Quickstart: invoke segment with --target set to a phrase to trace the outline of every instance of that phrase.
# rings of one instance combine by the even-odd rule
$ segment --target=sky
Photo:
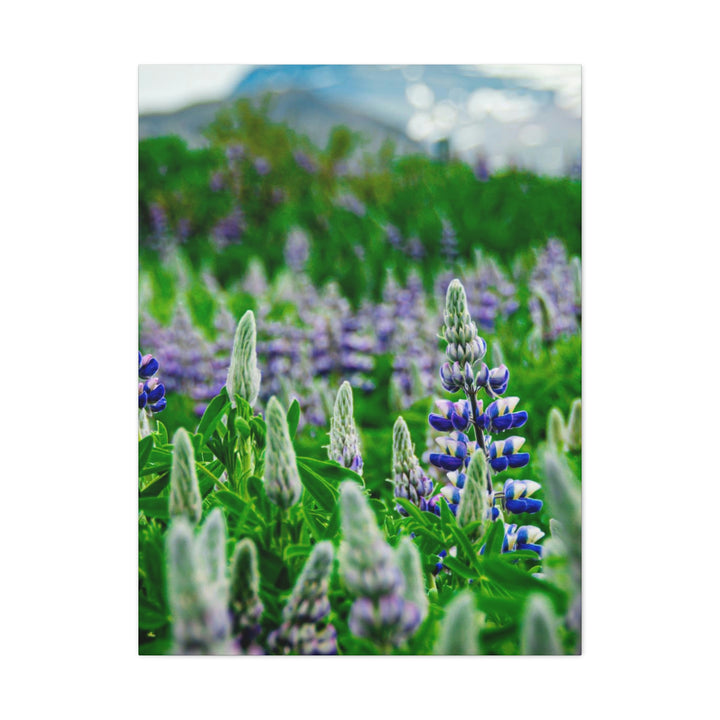
[[[249,65],[139,65],[139,113],[162,112],[173,112],[193,103],[216,100],[225,96],[253,66]]]

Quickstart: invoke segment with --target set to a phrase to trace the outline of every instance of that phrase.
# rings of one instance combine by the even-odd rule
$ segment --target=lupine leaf
[[[203,414],[197,429],[197,433],[202,435],[206,440],[210,437],[230,403],[228,398],[226,389],[223,387],[219,394],[211,400]]]
[[[169,513],[168,498],[167,496],[161,496],[159,497],[143,497],[139,498],[139,510],[145,513],[146,516],[166,520],[170,517]]]
[[[138,463],[140,472],[144,468],[150,456],[153,446],[153,435],[149,435],[139,441],[138,454]]]
[[[296,434],[300,415],[300,407],[298,402],[294,397],[287,411],[287,417],[289,433],[291,438],[294,438]]]
[[[478,573],[470,568],[465,564],[459,561],[455,558],[448,555],[442,559],[443,566],[456,573],[466,579],[475,579],[478,577]]]
[[[321,474],[329,479],[337,480],[338,482],[349,479],[357,481],[360,485],[364,485],[362,477],[353,471],[333,461],[324,461],[306,457],[297,457],[298,463],[301,462],[317,473]]]
[[[337,489],[319,475],[303,461],[298,460],[297,464],[303,486],[326,512],[331,513],[337,503],[339,492]]]

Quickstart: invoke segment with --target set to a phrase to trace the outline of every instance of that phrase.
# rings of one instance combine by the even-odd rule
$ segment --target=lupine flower
[[[172,616],[172,629],[175,654],[232,654],[230,615],[228,611],[228,594],[225,579],[225,530],[221,511],[217,508],[208,518],[199,536],[195,537],[191,523],[183,516],[174,519],[169,530],[167,540],[167,558],[168,599]]]
[[[139,410],[145,410],[149,412],[156,413],[161,411],[166,408],[167,402],[165,395],[165,387],[155,375],[159,368],[159,362],[149,354],[144,356],[139,351],[139,368],[138,375],[145,382],[139,383],[138,387],[139,395]]]
[[[331,608],[328,597],[329,577],[332,569],[333,557],[333,546],[328,540],[316,545],[306,563],[301,574],[283,611],[283,622],[280,628],[269,636],[269,644],[274,651],[283,654],[314,655],[337,655],[336,630],[328,621]]]
[[[579,299],[580,287],[580,260],[575,258],[572,263],[568,262],[565,247],[558,239],[550,239],[543,251],[538,254],[537,262],[531,277],[530,284],[533,294],[530,304],[530,309],[535,325],[539,329],[544,340],[551,341],[561,335],[577,332],[579,325],[578,321],[581,311]]]
[[[527,465],[529,461],[529,453],[519,453],[518,451],[525,442],[525,438],[518,436],[513,436],[504,440],[497,441],[490,444],[489,449],[490,465],[496,472],[500,472],[508,468],[518,468]]]
[[[183,516],[196,525],[202,514],[202,501],[195,466],[194,450],[191,440],[185,428],[178,428],[173,437],[173,450],[170,481],[169,513],[172,518]]]
[[[302,491],[302,487],[297,467],[295,451],[289,433],[286,414],[276,398],[272,397],[268,403],[266,415],[267,431],[267,444],[265,460],[265,488],[268,498],[282,509],[286,509],[298,502]]]
[[[290,232],[287,239],[284,252],[285,262],[294,272],[299,273],[303,271],[307,262],[309,255],[309,240],[307,235],[301,228],[293,228]]]
[[[427,504],[433,488],[433,484],[423,471],[414,452],[414,448],[407,425],[402,417],[398,417],[394,425],[393,431],[392,472],[393,473],[394,497],[407,499],[422,510],[428,509]],[[398,504],[397,511],[406,516],[406,511]]]
[[[505,534],[502,547],[502,552],[511,552],[515,550],[532,550],[540,555],[542,548],[536,543],[546,534],[535,526],[523,526],[519,527],[515,524],[505,524]]]
[[[440,630],[440,634],[434,649],[434,655],[479,655],[477,614],[475,606],[475,598],[471,591],[465,590],[457,595],[447,606]]]
[[[256,402],[260,387],[261,374],[257,366],[256,341],[256,328],[254,314],[249,309],[243,316],[237,326],[226,384],[231,403],[235,407],[235,394],[246,400],[251,407]]]
[[[360,488],[350,480],[341,485],[340,497],[343,538],[340,551],[340,568],[346,585],[355,598],[348,621],[350,630],[354,635],[369,638],[384,646],[396,646],[415,632],[421,621],[421,611],[416,605],[405,598],[405,582],[395,554],[381,534],[373,514]]]
[[[463,507],[458,523],[465,525],[478,521],[482,523],[502,520],[501,508],[511,513],[536,512],[542,507],[542,501],[531,497],[541,486],[530,480],[508,480],[501,492],[495,492],[493,474],[529,464],[529,454],[520,451],[526,439],[513,435],[503,440],[493,440],[492,434],[524,426],[528,418],[526,411],[516,411],[519,397],[500,397],[507,389],[510,371],[503,363],[490,369],[482,360],[487,348],[468,312],[466,294],[459,280],[453,280],[448,287],[444,315],[443,337],[447,342],[446,354],[450,361],[441,366],[440,374],[443,387],[450,392],[464,391],[467,399],[456,402],[445,400],[435,401],[439,412],[430,414],[429,423],[432,429],[450,433],[434,439],[443,452],[429,454],[429,462],[446,473],[443,486],[433,500],[435,509],[438,498],[443,498],[456,516]],[[544,534],[534,526],[507,525],[502,551],[511,552],[516,549],[528,549],[541,552],[537,542]],[[468,486],[468,469],[476,455],[480,458],[473,473],[472,486],[468,500],[463,505],[463,498]],[[477,394],[482,388],[492,400],[485,410]],[[465,431],[470,432],[472,427],[476,440],[471,440]],[[442,568],[442,557],[437,568]]]
[[[506,480],[503,491],[505,499],[505,506],[509,512],[519,514],[524,512],[531,513],[537,512],[541,509],[543,505],[542,501],[531,497],[531,495],[541,488],[540,484],[531,480]]]
[[[250,654],[257,654],[262,651],[256,646],[255,642],[261,631],[260,621],[264,608],[259,596],[259,577],[257,561],[257,551],[252,539],[244,538],[237,543],[232,562],[231,582],[230,593],[233,622],[233,633],[240,651]]]
[[[457,236],[453,227],[450,221],[443,219],[442,224],[442,232],[440,244],[442,256],[446,263],[451,264],[457,260],[458,254],[458,247]]]
[[[521,655],[563,655],[561,645],[557,635],[557,625],[551,605],[546,598],[540,595],[532,595],[528,602],[522,624],[521,635]]]
[[[360,451],[358,434],[355,425],[353,415],[353,399],[352,388],[346,380],[341,385],[336,397],[329,435],[331,440],[328,449],[328,458],[362,475],[363,462]]]

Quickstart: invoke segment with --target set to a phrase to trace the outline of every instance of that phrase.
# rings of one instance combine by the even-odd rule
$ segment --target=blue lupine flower
[[[515,468],[523,467],[529,463],[529,453],[519,453],[517,452],[525,442],[525,438],[518,436],[513,436],[504,440],[492,442],[489,447],[489,452],[490,466],[497,472],[505,471],[508,467]]]
[[[507,398],[500,398],[489,405],[485,412],[487,419],[487,425],[484,426],[496,432],[504,431],[509,429],[523,426],[526,422],[528,417],[527,412],[523,411],[515,413],[514,409],[519,401],[519,397],[509,397]]]
[[[456,430],[461,431],[465,431],[468,427],[470,423],[470,404],[466,399],[455,403],[448,400],[437,400],[435,403],[441,413],[430,413],[429,418],[430,424],[433,428],[442,432]]]
[[[502,548],[502,552],[512,552],[515,550],[532,550],[540,555],[542,551],[542,547],[536,543],[546,534],[537,527],[531,525],[518,527],[516,524],[506,524]]]
[[[152,355],[148,354],[144,356],[139,351],[139,370],[138,374],[142,379],[147,379],[156,373],[159,368],[159,364],[157,360],[152,357]]]
[[[534,493],[541,488],[540,484],[531,480],[506,480],[504,487],[505,508],[512,513],[517,514],[525,512],[532,513],[539,511],[543,505],[541,500],[530,498]]]
[[[139,369],[138,373],[140,378],[146,381],[138,384],[139,398],[139,410],[147,409],[149,411],[154,413],[162,411],[166,407],[167,403],[165,396],[165,386],[161,383],[157,377],[152,377],[159,369],[159,362],[149,354],[144,356],[139,351]]]

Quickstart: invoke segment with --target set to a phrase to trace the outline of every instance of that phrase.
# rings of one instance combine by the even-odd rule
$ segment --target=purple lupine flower
[[[270,164],[267,159],[261,157],[257,157],[253,162],[254,167],[257,173],[262,176],[266,176],[271,170]]]
[[[458,259],[458,245],[457,236],[451,222],[446,219],[442,219],[442,232],[440,244],[442,257],[447,264],[452,264]]]
[[[530,279],[530,285],[533,295],[529,304],[534,323],[545,341],[556,340],[560,335],[576,333],[579,329],[580,305],[579,301],[577,267],[579,260],[569,262],[564,245],[558,239],[550,239],[544,249],[538,253],[537,260]]]
[[[313,158],[307,153],[301,150],[296,150],[293,154],[294,159],[298,166],[307,172],[313,174],[317,172],[318,168],[317,164]]]

